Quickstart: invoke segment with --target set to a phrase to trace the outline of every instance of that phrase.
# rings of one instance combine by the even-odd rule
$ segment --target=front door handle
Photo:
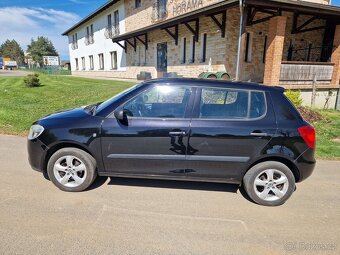
[[[169,132],[169,135],[172,136],[185,136],[186,134],[186,132],[184,131],[173,131]]]

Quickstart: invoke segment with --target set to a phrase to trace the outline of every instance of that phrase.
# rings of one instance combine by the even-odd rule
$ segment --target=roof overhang
[[[304,1],[290,0],[244,0],[244,4],[247,6],[251,6],[267,8],[272,9],[279,9],[282,11],[286,11],[291,12],[308,15],[313,15],[325,18],[326,19],[337,19],[340,23],[340,7],[335,6]]]
[[[116,3],[120,1],[121,0],[111,0],[109,1],[94,11],[70,28],[61,34],[64,36],[68,35],[71,32],[79,27],[93,18],[97,15],[104,11]]]

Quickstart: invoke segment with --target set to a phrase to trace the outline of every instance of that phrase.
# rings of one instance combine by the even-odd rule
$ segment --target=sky
[[[32,38],[36,38],[38,36],[44,36],[49,38],[53,43],[61,57],[62,61],[69,59],[68,46],[68,40],[66,36],[61,36],[62,33],[83,18],[106,2],[108,0],[0,0],[0,44],[4,42],[7,39],[15,39],[25,51]],[[331,4],[340,6],[340,0],[333,0]]]

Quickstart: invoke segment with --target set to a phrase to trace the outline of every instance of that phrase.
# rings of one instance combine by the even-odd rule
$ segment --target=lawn
[[[26,88],[23,81],[25,77],[0,77],[0,133],[25,135],[32,122],[43,116],[53,112],[78,106],[87,105],[105,100],[133,85],[133,83],[118,81],[89,79],[66,76],[55,76],[39,75],[42,85],[43,86],[34,88]]]
[[[316,128],[317,136],[317,145],[316,143],[317,151],[317,157],[327,159],[335,159],[340,160],[340,111],[317,111],[325,117],[325,120],[315,123],[314,126]],[[338,142],[333,140],[339,138]]]
[[[35,88],[25,88],[23,81],[24,77],[0,77],[0,133],[26,135],[28,129],[33,121],[43,116],[53,112],[78,106],[99,102],[107,99],[121,91],[133,85],[133,83],[118,81],[89,79],[66,76],[54,76],[40,75],[41,82],[43,86]],[[326,119],[314,124],[317,131],[317,158],[336,159],[340,160],[340,143],[333,140],[340,137],[340,112],[332,111],[319,111]]]

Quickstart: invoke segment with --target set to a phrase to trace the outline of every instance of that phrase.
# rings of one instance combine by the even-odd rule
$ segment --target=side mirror
[[[115,118],[121,121],[124,121],[122,120],[126,119],[126,113],[125,115],[124,110],[120,109],[121,110],[116,110],[114,113]]]

